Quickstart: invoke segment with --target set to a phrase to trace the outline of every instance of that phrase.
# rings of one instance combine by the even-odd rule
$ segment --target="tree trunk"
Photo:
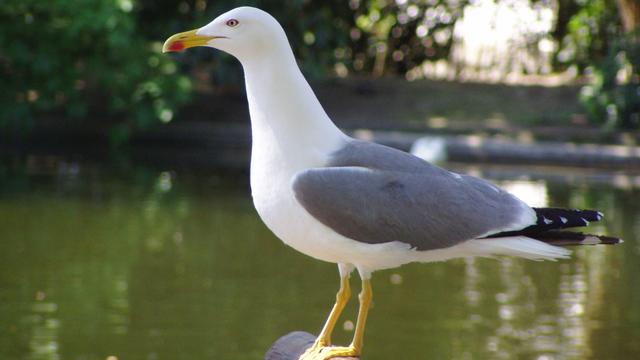
[[[624,30],[627,34],[633,31],[640,25],[640,2],[637,0],[617,0],[618,7],[620,14]]]

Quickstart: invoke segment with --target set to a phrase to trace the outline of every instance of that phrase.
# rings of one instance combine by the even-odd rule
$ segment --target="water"
[[[317,332],[329,311],[338,283],[337,267],[308,258],[283,245],[263,225],[252,208],[246,177],[232,174],[107,167],[42,158],[4,161],[0,167],[0,359],[60,360],[260,359],[275,339],[295,329]],[[603,178],[568,172],[571,182],[555,175],[549,180],[512,180],[523,177],[507,172],[485,173],[539,205],[599,208],[607,215],[603,222],[592,226],[592,231],[619,235],[627,241],[621,246],[576,248],[573,259],[556,263],[509,259],[460,260],[434,264],[415,264],[373,274],[374,302],[365,337],[365,359],[628,359],[640,356],[640,246],[636,239],[640,231],[640,191],[628,182],[614,186],[583,180]],[[352,335],[350,325],[357,309],[355,296],[337,327],[335,336],[338,343],[347,343]],[[358,280],[352,280],[355,292],[359,287]]]

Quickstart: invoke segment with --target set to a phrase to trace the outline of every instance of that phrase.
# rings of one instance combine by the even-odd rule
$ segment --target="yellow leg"
[[[364,330],[369,309],[372,298],[372,287],[369,279],[362,280],[362,290],[359,296],[360,304],[356,326],[353,339],[351,343],[348,347],[334,347],[320,344],[320,336],[312,347],[307,350],[304,354],[300,356],[299,360],[326,360],[335,357],[359,357],[362,351],[363,343]],[[334,311],[332,312],[324,328],[329,324]],[[337,320],[337,315],[333,321],[333,326]],[[338,304],[336,302],[335,310]]]
[[[340,287],[336,295],[336,301],[318,337],[312,346],[308,349],[305,352],[299,359],[314,359],[311,357],[304,357],[307,356],[311,356],[310,354],[318,353],[322,349],[331,345],[331,336],[334,328],[339,318],[351,295],[351,292],[348,274],[341,276]]]
[[[324,326],[319,335],[315,345],[321,346],[327,346],[331,344],[331,336],[334,328],[344,308],[348,302],[351,295],[351,292],[349,280],[349,275],[340,278],[340,288],[336,295],[336,301],[326,321]]]
[[[356,350],[357,354],[360,355],[363,345],[364,331],[368,313],[372,298],[372,289],[370,279],[366,279],[362,281],[362,290],[359,296],[360,304],[354,336],[350,347]]]

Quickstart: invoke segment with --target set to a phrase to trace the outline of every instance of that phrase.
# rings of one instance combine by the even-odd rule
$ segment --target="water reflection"
[[[502,181],[500,185],[504,189],[521,199],[531,206],[538,207],[544,207],[549,206],[546,183],[542,181],[532,181],[517,180],[513,181]]]
[[[137,169],[116,170],[70,162],[63,163],[47,160],[0,172],[0,310],[0,359],[259,359],[274,339],[294,329],[317,331],[332,302],[339,276],[334,266],[309,259],[282,245],[257,219],[249,198],[246,179],[224,174],[205,174]],[[367,331],[366,359],[408,358],[463,359],[572,359],[595,358],[627,359],[640,352],[640,344],[627,339],[640,339],[640,251],[635,236],[640,232],[638,190],[600,185],[582,181],[568,185],[557,178],[526,180],[507,171],[496,177],[502,185],[537,206],[548,205],[601,208],[608,217],[591,231],[622,235],[627,240],[623,246],[575,248],[573,259],[556,263],[508,259],[469,259],[437,264],[414,264],[375,275],[375,304]],[[347,308],[336,332],[336,339],[345,343],[352,335],[356,307],[355,300]],[[482,177],[497,173],[495,169],[479,168]]]
[[[45,292],[37,292],[35,301],[31,305],[31,313],[24,318],[25,323],[31,328],[31,333],[29,341],[29,347],[30,353],[28,359],[41,360],[39,359],[55,360],[60,359],[58,340],[58,332],[60,325],[60,321],[56,318],[58,307],[56,303],[45,301]]]

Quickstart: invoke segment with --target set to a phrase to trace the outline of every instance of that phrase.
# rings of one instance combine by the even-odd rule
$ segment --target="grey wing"
[[[317,220],[345,237],[362,242],[374,244],[396,241],[407,243],[419,250],[429,250],[449,247],[464,241],[485,236],[506,230],[518,230],[535,222],[535,215],[532,209],[515,197],[480,179],[444,172],[435,172],[431,174],[393,171],[356,167],[328,167],[309,169],[297,174],[292,184],[296,199]]]

